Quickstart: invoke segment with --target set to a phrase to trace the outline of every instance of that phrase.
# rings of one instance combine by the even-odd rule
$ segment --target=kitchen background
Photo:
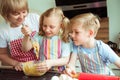
[[[114,42],[118,42],[118,35],[120,31],[120,0],[106,0],[107,4],[107,13],[109,14],[107,14],[109,18],[109,40]],[[56,6],[55,1],[56,0],[34,0],[36,1],[32,0],[28,0],[30,9],[34,11],[36,11],[40,13],[44,12],[45,10],[51,7],[52,7]],[[94,1],[96,0],[92,0]]]
[[[107,16],[109,19],[109,24],[108,22],[109,28],[109,41],[112,41],[117,43],[118,45],[118,35],[120,31],[120,14],[119,16],[120,12],[120,8],[119,10],[120,6],[119,3],[120,5],[120,0],[106,0],[107,10]],[[51,7],[55,7],[56,5],[55,0],[34,0],[36,1],[32,0],[28,0],[30,5],[29,6],[31,10],[36,11],[39,13],[41,13],[45,11],[47,9]],[[114,70],[112,71],[118,76],[120,76],[120,69],[117,69],[116,66],[112,65],[110,65],[110,68]],[[77,67],[77,70],[78,72],[81,71],[79,67]],[[77,64],[77,66],[81,66],[78,64]],[[94,1],[96,0],[92,0]],[[80,62],[76,62],[78,63]]]
[[[108,37],[109,35],[108,39],[109,37],[109,41],[112,41],[118,44],[118,35],[120,31],[120,8],[119,10],[120,6],[120,0],[106,0],[107,14],[107,16],[109,20],[108,24],[109,26],[108,30],[109,32]],[[31,13],[32,12],[37,12],[39,14],[43,13],[46,9],[53,7],[57,6],[56,5],[55,0],[28,0]],[[120,76],[120,69],[116,68],[114,65],[110,65],[111,69],[113,69],[114,73],[119,76]],[[2,23],[2,19],[0,16],[0,23]],[[77,71],[80,71],[79,67],[78,66]],[[76,65],[79,66],[79,64]],[[94,1],[96,0],[92,0]]]
[[[120,8],[119,10],[120,6],[119,3],[120,5],[120,0],[106,0],[107,12],[107,16],[109,19],[109,41],[112,41],[117,43],[118,45],[118,35],[120,31],[120,14],[119,16],[120,12]],[[57,6],[56,5],[55,0],[34,0],[36,1],[32,0],[28,0],[30,9],[30,11],[39,13],[39,14],[43,13],[46,9],[53,7]],[[2,23],[2,20],[0,15],[0,23]],[[99,0],[92,0],[95,1],[101,1]]]

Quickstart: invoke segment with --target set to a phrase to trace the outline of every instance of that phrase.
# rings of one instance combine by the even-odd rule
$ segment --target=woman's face
[[[20,25],[24,22],[26,15],[27,17],[28,11],[26,10],[18,10],[20,11],[13,12],[9,14],[8,19],[9,22],[12,27],[16,27]]]
[[[57,35],[58,35],[59,31],[61,27],[61,23],[58,17],[56,16],[52,16],[48,17],[44,17],[43,22],[43,26],[42,27],[46,37],[51,37]]]
[[[88,35],[88,32],[84,29],[82,28],[82,24],[78,23],[73,23],[75,24],[71,25],[71,29],[70,36],[73,41],[73,42],[76,46],[83,45],[86,43]]]

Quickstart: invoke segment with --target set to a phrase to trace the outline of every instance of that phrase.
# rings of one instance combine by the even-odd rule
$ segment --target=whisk
[[[39,47],[40,49],[39,44],[34,37],[35,36],[33,36],[30,34],[29,34],[33,48],[34,48],[34,52],[36,56],[37,60],[39,60]],[[22,28],[26,26],[25,25],[23,22],[22,27]]]

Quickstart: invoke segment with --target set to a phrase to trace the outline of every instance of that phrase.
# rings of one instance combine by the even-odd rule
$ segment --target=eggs
[[[53,80],[60,80],[58,76],[54,76],[50,79]]]
[[[65,74],[61,74],[59,78],[61,80],[73,80],[71,77]]]
[[[66,74],[62,74],[59,76],[54,76],[50,79],[53,80],[79,80],[74,78],[73,78],[69,76]]]

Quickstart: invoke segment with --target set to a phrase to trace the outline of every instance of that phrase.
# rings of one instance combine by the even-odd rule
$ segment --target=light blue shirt
[[[89,58],[88,63],[91,63],[91,59],[94,65],[95,64],[94,68],[95,67],[98,69],[93,68],[93,70],[92,67],[94,66],[89,67],[92,69],[88,69],[88,71],[83,69],[85,69],[86,68],[82,68],[83,70],[83,71],[93,73],[97,73],[102,74],[113,75],[111,71],[107,66],[109,63],[113,63],[118,60],[119,60],[119,58],[113,50],[106,44],[99,40],[96,40],[96,47],[95,48],[90,48],[90,49],[82,47],[83,46],[77,46],[73,45],[73,53],[78,54],[79,52],[80,56],[82,51],[82,54],[84,54],[88,56]],[[100,63],[104,63],[102,65],[97,63],[96,61],[98,61],[99,62],[97,57],[100,57],[100,61],[101,59]],[[96,49],[97,47],[97,50],[98,54],[94,54],[96,53]],[[107,69],[106,70],[106,72],[104,73],[105,70],[101,70],[103,69]],[[84,57],[79,57],[82,58],[84,59]],[[83,64],[84,64],[85,63],[80,62]],[[104,68],[102,67],[104,64]],[[78,60],[83,60],[81,59],[80,59]],[[80,53],[79,50],[81,51]],[[90,56],[93,55],[92,57]],[[81,65],[83,66],[85,65]],[[97,55],[99,56],[96,56]]]

